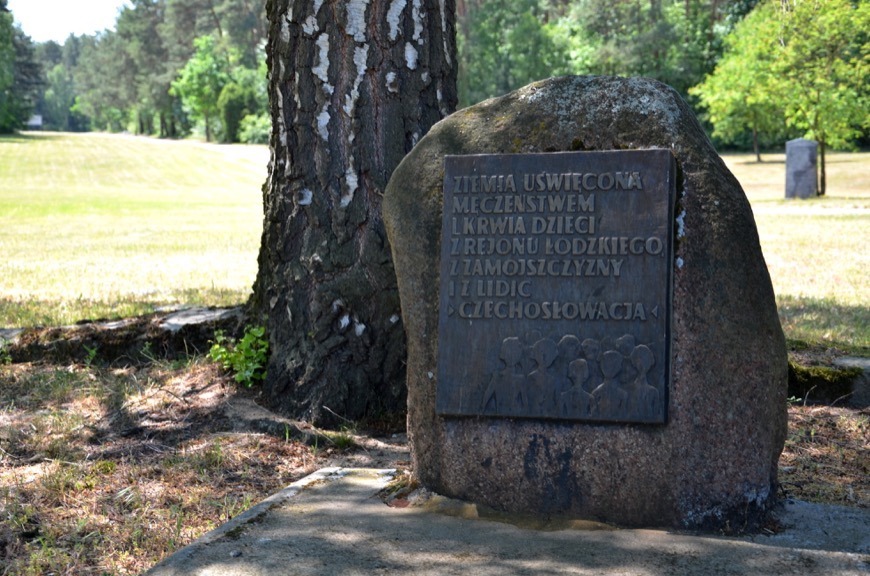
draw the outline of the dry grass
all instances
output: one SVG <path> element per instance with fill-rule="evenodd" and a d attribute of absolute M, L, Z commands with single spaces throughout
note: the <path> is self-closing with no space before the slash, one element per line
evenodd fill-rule
<path fill-rule="evenodd" d="M 261 186 L 267 175 L 268 150 L 267 146 L 217 145 L 114 134 L 33 133 L 0 138 L 0 254 L 0 326 L 55 325 L 88 318 L 144 313 L 161 304 L 191 303 L 233 305 L 245 301 L 253 283 L 262 222 Z"/>
<path fill-rule="evenodd" d="M 252 392 L 235 387 L 213 364 L 195 360 L 174 365 L 163 362 L 144 366 L 112 369 L 78 365 L 60 366 L 37 364 L 0 365 L 0 572 L 3 576 L 137 574 L 172 552 L 312 470 L 329 464 L 340 454 L 335 448 L 313 449 L 292 441 L 234 428 L 221 411 L 221 405 Z M 784 494 L 811 501 L 870 508 L 870 464 L 867 457 L 870 414 L 845 408 L 790 406 L 788 439 L 781 461 L 780 478 Z"/>
<path fill-rule="evenodd" d="M 0 367 L 0 574 L 5 576 L 56 574 L 137 574 L 167 555 L 319 466 L 317 453 L 299 443 L 251 432 L 233 432 L 232 423 L 221 420 L 219 406 L 231 395 L 245 393 L 230 385 L 213 365 L 195 361 L 188 365 L 157 364 L 141 368 L 99 369 L 77 366 L 10 365 Z"/>
<path fill-rule="evenodd" d="M 757 163 L 753 154 L 727 154 L 722 157 L 740 182 L 752 206 L 764 255 L 775 291 L 782 324 L 787 336 L 793 339 L 823 342 L 865 354 L 870 346 L 870 205 L 870 152 L 857 153 L 830 153 L 827 160 L 828 188 L 826 196 L 805 200 L 785 200 L 784 195 L 785 170 L 784 155 L 765 155 L 763 163 Z"/>
<path fill-rule="evenodd" d="M 779 479 L 784 493 L 802 500 L 831 504 L 870 507 L 870 414 L 868 410 L 860 411 L 844 408 L 794 405 L 789 408 L 789 432 L 784 451 L 780 459 Z"/>

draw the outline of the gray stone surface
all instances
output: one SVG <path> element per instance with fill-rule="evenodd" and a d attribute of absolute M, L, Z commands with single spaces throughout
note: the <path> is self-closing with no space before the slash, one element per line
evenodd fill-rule
<path fill-rule="evenodd" d="M 847 400 L 850 406 L 862 408 L 870 406 L 870 358 L 852 357 L 840 357 L 833 362 L 835 366 L 843 368 L 861 368 L 864 372 L 853 381 L 852 396 Z"/>
<path fill-rule="evenodd" d="M 498 522 L 476 518 L 475 508 L 433 498 L 425 506 L 387 507 L 376 494 L 391 480 L 390 470 L 323 469 L 278 493 L 154 566 L 145 576 L 395 575 L 436 576 L 469 574 L 485 576 L 536 575 L 643 576 L 656 575 L 755 576 L 856 576 L 870 571 L 870 511 L 789 501 L 777 513 L 782 531 L 749 537 L 729 538 L 652 530 L 618 530 L 598 524 L 544 525 L 539 529 L 523 528 L 520 522 Z M 460 509 L 465 517 L 455 516 Z"/>
<path fill-rule="evenodd" d="M 22 333 L 23 329 L 15 329 L 5 328 L 0 330 L 0 345 L 6 345 L 15 342 L 18 336 Z"/>
<path fill-rule="evenodd" d="M 408 340 L 408 426 L 415 475 L 435 492 L 502 510 L 598 520 L 635 527 L 664 526 L 729 530 L 750 527 L 761 520 L 775 496 L 776 466 L 786 435 L 787 356 L 772 290 L 751 210 L 741 187 L 722 162 L 686 104 L 673 90 L 652 80 L 593 77 L 567 77 L 543 81 L 461 111 L 434 126 L 396 170 L 385 194 L 384 215 L 393 249 Z M 513 153 L 654 148 L 670 149 L 677 163 L 677 184 L 670 390 L 667 425 L 599 425 L 481 417 L 440 417 L 435 411 L 438 347 L 438 298 L 444 156 L 448 154 Z"/>
<path fill-rule="evenodd" d="M 237 318 L 242 314 L 238 308 L 226 309 L 202 308 L 196 307 L 174 312 L 163 318 L 158 324 L 159 328 L 173 332 L 177 332 L 185 327 L 193 325 L 211 324 L 215 324 L 230 318 Z"/>
<path fill-rule="evenodd" d="M 816 196 L 818 191 L 817 153 L 818 147 L 817 142 L 801 138 L 786 142 L 786 186 L 785 197 L 805 199 Z"/>

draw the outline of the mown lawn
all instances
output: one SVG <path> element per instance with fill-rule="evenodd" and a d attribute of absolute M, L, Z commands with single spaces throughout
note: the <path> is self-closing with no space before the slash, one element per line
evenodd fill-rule
<path fill-rule="evenodd" d="M 170 304 L 232 305 L 246 300 L 256 273 L 256 257 L 262 225 L 261 186 L 265 180 L 268 151 L 264 146 L 210 145 L 189 141 L 167 141 L 123 135 L 33 133 L 0 139 L 0 263 L 0 327 L 64 324 L 87 318 L 116 317 L 151 311 L 155 306 Z M 829 153 L 827 197 L 807 200 L 784 200 L 784 154 L 767 154 L 761 164 L 750 154 L 728 154 L 723 157 L 744 188 L 753 208 L 765 257 L 772 277 L 784 330 L 789 338 L 823 342 L 863 354 L 870 345 L 870 168 L 870 153 Z"/>
<path fill-rule="evenodd" d="M 783 154 L 763 155 L 763 163 L 757 163 L 753 154 L 724 155 L 726 163 L 741 183 L 753 208 L 762 248 L 777 297 L 778 308 L 786 335 L 792 339 L 820 342 L 842 347 L 854 353 L 867 354 L 870 343 L 870 152 L 857 153 L 829 153 L 827 159 L 827 192 L 825 197 L 802 200 L 784 199 L 785 167 Z"/>
<path fill-rule="evenodd" d="M 0 327 L 64 324 L 85 318 L 120 316 L 150 311 L 154 306 L 183 303 L 226 305 L 240 303 L 248 297 L 256 272 L 256 258 L 262 224 L 261 187 L 267 176 L 268 149 L 264 146 L 212 145 L 189 141 L 165 141 L 128 135 L 32 133 L 0 138 L 0 285 Z"/>

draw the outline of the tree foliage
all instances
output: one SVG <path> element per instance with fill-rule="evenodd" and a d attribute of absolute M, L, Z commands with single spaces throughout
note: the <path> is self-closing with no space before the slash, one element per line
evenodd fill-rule
<path fill-rule="evenodd" d="M 130 0 L 119 12 L 114 29 L 91 35 L 71 36 L 62 44 L 47 42 L 39 46 L 39 55 L 46 71 L 46 86 L 38 105 L 48 128 L 64 130 L 95 129 L 116 131 L 127 130 L 138 133 L 174 137 L 186 135 L 198 121 L 204 128 L 205 117 L 194 104 L 182 102 L 181 92 L 171 90 L 173 82 L 186 82 L 179 76 L 196 53 L 195 39 L 205 36 L 213 36 L 217 52 L 232 55 L 230 75 L 247 90 L 265 94 L 265 73 L 259 66 L 264 64 L 265 12 L 262 0 Z M 266 111 L 266 99 L 258 97 L 247 112 L 263 115 Z M 220 124 L 217 113 L 209 108 L 209 137 Z"/>
<path fill-rule="evenodd" d="M 828 146 L 846 147 L 870 127 L 868 116 L 868 81 L 870 77 L 870 3 L 845 0 L 765 0 L 745 19 L 728 39 L 728 50 L 714 71 L 692 91 L 707 109 L 716 134 L 727 141 L 734 138 L 747 128 L 754 133 L 765 131 L 781 134 L 785 128 L 794 128 L 805 136 L 819 142 L 821 158 L 820 195 L 825 191 L 825 151 Z"/>
<path fill-rule="evenodd" d="M 191 111 L 194 117 L 204 121 L 206 140 L 212 141 L 212 126 L 218 111 L 218 102 L 224 88 L 230 81 L 230 62 L 227 53 L 218 48 L 216 39 L 211 34 L 194 39 L 195 52 L 181 70 L 177 79 L 172 82 L 170 93 L 181 97 L 184 103 Z"/>
<path fill-rule="evenodd" d="M 6 6 L 5 0 L 0 0 L 0 133 L 9 133 L 24 126 L 32 113 L 39 98 L 42 86 L 42 70 L 36 58 L 35 46 L 31 40 L 15 23 L 12 15 Z"/>
<path fill-rule="evenodd" d="M 679 0 L 456 0 L 460 106 L 465 106 L 545 77 L 566 74 L 597 74 L 653 77 L 669 84 L 683 94 L 693 106 L 706 109 L 714 137 L 722 143 L 759 146 L 782 141 L 787 135 L 806 134 L 829 146 L 843 146 L 857 132 L 866 137 L 868 127 L 856 119 L 855 101 L 866 101 L 866 72 L 856 71 L 856 61 L 868 66 L 859 46 L 866 44 L 867 0 Z M 263 0 L 132 0 L 119 12 L 116 29 L 89 36 L 71 36 L 65 43 L 40 46 L 46 86 L 37 106 L 49 127 L 72 130 L 82 129 L 125 130 L 171 137 L 182 136 L 194 128 L 204 129 L 208 117 L 208 136 L 224 140 L 263 141 L 268 137 L 264 52 L 266 21 Z M 257 93 L 256 99 L 241 98 L 236 87 L 228 88 L 223 105 L 204 114 L 193 96 L 181 99 L 182 69 L 192 72 L 196 38 L 213 37 L 215 49 L 229 60 L 224 86 L 232 83 Z M 11 56 L 0 59 L 0 87 L 10 69 Z M 12 46 L 0 30 L 0 55 Z"/>
<path fill-rule="evenodd" d="M 769 44 L 758 40 L 765 38 L 771 39 L 775 37 L 778 27 L 774 17 L 772 4 L 764 4 L 747 16 L 725 40 L 725 54 L 712 73 L 707 76 L 702 83 L 690 89 L 689 93 L 699 98 L 701 104 L 708 112 L 707 117 L 713 127 L 713 136 L 724 142 L 735 142 L 749 129 L 752 134 L 753 149 L 760 162 L 760 140 L 766 135 L 773 137 L 781 136 L 784 128 L 783 107 L 778 97 L 771 91 L 773 52 Z"/>
<path fill-rule="evenodd" d="M 460 35 L 460 97 L 463 105 L 506 92 L 535 79 L 563 74 L 596 74 L 653 77 L 669 84 L 685 95 L 690 87 L 696 84 L 712 69 L 722 52 L 723 39 L 737 21 L 752 8 L 757 0 L 619 0 L 608 2 L 596 0 L 521 0 L 514 2 L 503 0 L 465 0 L 459 2 Z"/>
<path fill-rule="evenodd" d="M 784 105 L 786 123 L 804 131 L 805 137 L 819 141 L 821 175 L 818 194 L 824 195 L 826 190 L 825 151 L 827 146 L 845 147 L 870 126 L 870 117 L 867 113 L 870 94 L 870 39 L 870 4 L 866 0 L 853 3 L 849 0 L 793 0 L 780 3 L 778 11 L 780 30 L 775 46 L 772 90 L 777 92 Z"/>
<path fill-rule="evenodd" d="M 490 0 L 469 5 L 460 36 L 460 62 L 458 86 L 461 104 L 467 105 L 497 94 L 506 92 L 533 81 L 550 76 L 554 69 L 565 70 L 562 64 L 566 57 L 566 47 L 557 41 L 562 38 L 545 23 L 546 11 L 537 0 Z"/>

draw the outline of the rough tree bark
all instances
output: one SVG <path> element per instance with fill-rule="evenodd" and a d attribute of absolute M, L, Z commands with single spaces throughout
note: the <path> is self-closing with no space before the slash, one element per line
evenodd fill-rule
<path fill-rule="evenodd" d="M 381 214 L 382 193 L 394 168 L 433 124 L 454 110 L 456 103 L 454 0 L 269 0 L 266 5 L 269 22 L 268 47 L 270 104 L 273 124 L 269 181 L 264 185 L 264 228 L 252 305 L 267 321 L 271 352 L 264 389 L 268 403 L 282 412 L 320 424 L 336 423 L 336 415 L 352 420 L 371 419 L 405 412 L 405 343 L 394 271 Z"/>

